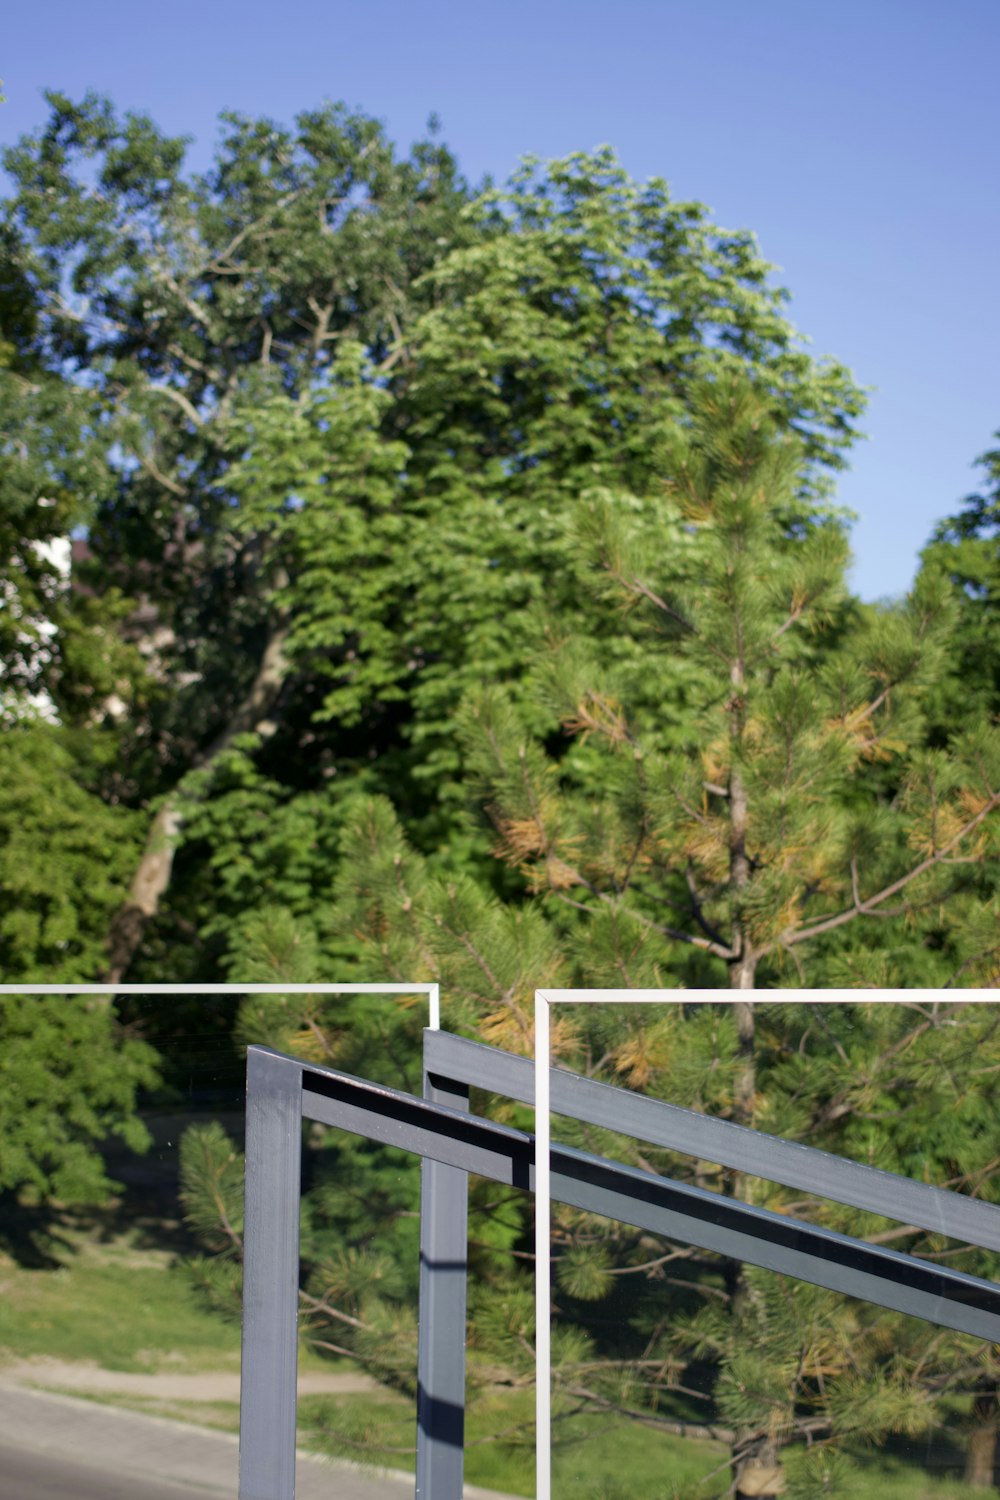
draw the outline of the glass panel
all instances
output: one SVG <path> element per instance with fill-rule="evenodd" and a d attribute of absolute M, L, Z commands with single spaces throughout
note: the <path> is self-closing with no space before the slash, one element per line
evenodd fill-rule
<path fill-rule="evenodd" d="M 235 1444 L 118 1418 L 118 1410 L 187 1421 L 234 1435 L 238 1427 L 240 1345 L 239 1246 L 242 1223 L 243 1063 L 231 1035 L 237 999 L 228 996 L 138 997 L 5 995 L 0 997 L 4 1075 L 3 1134 L 8 1184 L 0 1234 L 4 1294 L 0 1302 L 1 1399 L 5 1436 L 0 1471 L 15 1475 L 22 1494 L 76 1493 L 67 1475 L 117 1496 L 159 1497 L 158 1479 L 223 1482 L 235 1493 Z"/>
<path fill-rule="evenodd" d="M 553 1204 L 553 1496 L 721 1495 L 729 1489 L 739 1459 L 741 1494 L 969 1495 L 962 1476 L 991 1485 L 996 1446 L 998 1364 L 993 1346 L 880 1308 Z M 559 1005 L 553 1010 L 553 1037 L 561 1061 L 593 1077 L 989 1201 L 1000 1195 L 997 1081 L 1000 1071 L 1000 1014 L 994 1005 L 971 1005 L 955 998 L 848 1007 L 768 1005 L 764 996 L 741 1018 L 725 1005 Z M 994 1280 L 1000 1270 L 997 1255 L 922 1229 L 641 1142 L 552 1115 L 553 1139 L 726 1195 Z"/>
<path fill-rule="evenodd" d="M 0 996 L 0 1063 L 3 1067 L 1 1161 L 5 1180 L 24 1179 L 17 1151 L 38 1162 L 39 1179 L 6 1192 L 0 1219 L 0 1500 L 55 1493 L 149 1500 L 178 1495 L 236 1494 L 239 1407 L 245 1043 L 250 1038 L 349 1067 L 375 1080 L 420 1091 L 419 1034 L 426 1021 L 426 998 L 192 996 Z M 303 1302 L 299 1364 L 299 1446 L 393 1469 L 413 1469 L 420 1165 L 414 1158 L 317 1126 L 306 1126 L 303 1156 L 302 1272 Z M 329 1494 L 333 1478 L 325 1461 L 299 1464 L 298 1494 L 305 1500 Z M 340 1058 L 347 1029 L 353 1034 L 353 1052 Z"/>
<path fill-rule="evenodd" d="M 647 1244 L 621 1226 L 590 1218 L 587 1238 L 601 1244 L 611 1279 L 604 1293 L 575 1284 L 557 1261 L 553 1391 L 553 1496 L 558 1500 L 667 1495 L 703 1500 L 729 1494 L 736 1474 L 742 1495 L 934 1496 L 936 1500 L 969 1500 L 965 1474 L 991 1486 L 996 1442 L 997 1361 L 990 1346 L 776 1274 L 700 1256 L 683 1262 L 667 1259 L 675 1248 L 666 1242 Z"/>
<path fill-rule="evenodd" d="M 248 1036 L 419 1093 L 419 1039 L 426 999 L 253 1000 L 206 995 L 123 997 L 111 1013 L 98 998 L 4 997 L 3 1158 L 8 1170 L 29 1121 L 51 1135 L 54 1193 L 23 1185 L 3 1201 L 0 1319 L 0 1500 L 43 1492 L 40 1472 L 71 1493 L 83 1471 L 114 1476 L 122 1499 L 160 1500 L 155 1474 L 234 1492 L 239 1379 L 239 1264 L 243 1128 L 243 1046 Z M 734 1441 L 759 1465 L 743 1473 L 744 1493 L 767 1493 L 770 1433 L 785 1495 L 969 1498 L 961 1476 L 987 1478 L 995 1453 L 998 1368 L 990 1346 L 759 1271 L 741 1272 L 714 1256 L 589 1215 L 554 1209 L 554 1495 L 715 1497 L 729 1487 Z M 996 1202 L 1000 1145 L 998 1013 L 955 999 L 893 1007 L 779 1007 L 756 1001 L 750 1069 L 729 1007 L 556 1007 L 552 1016 L 560 1060 L 593 1076 L 733 1120 L 744 1110 L 759 1128 Z M 305 1131 L 300 1443 L 378 1469 L 413 1471 L 420 1166 L 411 1156 L 310 1125 Z M 521 1191 L 472 1180 L 466 1474 L 470 1483 L 508 1494 L 534 1493 L 533 1202 Z M 554 1139 L 994 1278 L 997 1258 L 931 1234 L 553 1115 Z M 98 1152 L 114 1191 L 95 1194 L 90 1157 L 56 1146 L 88 1135 L 73 1092 L 78 1064 L 94 1073 L 102 1057 L 109 1118 L 134 1083 L 148 1145 L 112 1134 Z M 472 1108 L 531 1131 L 531 1109 L 476 1093 Z M 19 1028 L 37 1043 L 52 1028 L 50 1068 L 33 1073 L 18 1049 Z M 142 1418 L 180 1419 L 207 1431 L 139 1426 L 125 1439 L 118 1408 Z M 329 1494 L 331 1474 L 300 1464 L 299 1496 Z M 157 1050 L 155 1078 L 140 1048 Z"/>

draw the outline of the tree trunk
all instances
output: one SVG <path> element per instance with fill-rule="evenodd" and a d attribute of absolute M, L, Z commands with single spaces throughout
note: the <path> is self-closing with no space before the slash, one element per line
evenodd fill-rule
<path fill-rule="evenodd" d="M 998 1433 L 997 1386 L 995 1382 L 987 1388 L 976 1392 L 973 1403 L 972 1426 L 969 1435 L 964 1474 L 964 1481 L 970 1485 L 989 1487 L 994 1485 Z"/>
<path fill-rule="evenodd" d="M 758 958 L 747 937 L 740 908 L 741 896 L 750 880 L 750 864 L 746 846 L 748 811 L 746 791 L 742 778 L 734 769 L 729 781 L 730 831 L 730 878 L 734 911 L 731 946 L 738 956 L 729 963 L 729 985 L 732 990 L 753 991 Z M 736 1500 L 754 1500 L 782 1495 L 786 1478 L 781 1467 L 779 1445 L 770 1437 L 747 1454 L 739 1443 L 731 1446 Z M 753 1127 L 756 1090 L 754 1003 L 749 1000 L 732 1002 L 738 1042 L 739 1067 L 734 1084 L 733 1119 L 737 1124 Z M 726 1277 L 733 1317 L 738 1317 L 747 1297 L 743 1264 L 731 1262 Z M 744 1173 L 732 1172 L 727 1190 L 742 1202 L 749 1199 L 749 1184 Z M 734 688 L 742 688 L 741 674 L 734 673 Z M 738 718 L 733 727 L 734 740 L 742 729 Z"/>
<path fill-rule="evenodd" d="M 779 1447 L 773 1439 L 767 1439 L 757 1447 L 751 1455 L 742 1459 L 735 1466 L 735 1494 L 738 1500 L 759 1500 L 763 1497 L 779 1496 L 784 1492 L 786 1485 L 785 1475 L 779 1460 Z"/>
<path fill-rule="evenodd" d="M 141 944 L 148 923 L 157 913 L 160 902 L 170 885 L 177 839 L 184 823 L 180 805 L 183 779 L 166 800 L 154 819 L 126 901 L 112 920 L 108 943 L 109 959 L 105 982 L 116 985 L 122 981 Z M 224 729 L 205 751 L 194 757 L 190 769 L 204 769 L 229 748 L 238 735 L 252 731 L 267 739 L 278 727 L 269 717 L 275 706 L 285 675 L 284 648 L 288 632 L 287 621 L 272 630 L 249 691 Z"/>
<path fill-rule="evenodd" d="M 731 948 L 738 956 L 729 962 L 729 985 L 731 989 L 753 990 L 758 959 L 747 938 L 740 909 L 741 896 L 749 882 L 750 868 L 746 847 L 748 812 L 746 790 L 741 776 L 735 770 L 731 775 L 729 785 L 730 829 L 730 882 L 734 909 Z M 755 1090 L 753 1002 L 734 1002 L 734 1010 L 738 1034 L 741 1068 L 736 1080 L 734 1094 L 734 1118 L 738 1124 L 751 1125 Z"/>
<path fill-rule="evenodd" d="M 787 1484 L 780 1460 L 780 1446 L 774 1438 L 767 1438 L 747 1454 L 740 1443 L 733 1443 L 731 1450 L 737 1500 L 761 1500 L 782 1495 Z M 735 1001 L 733 1005 L 737 1029 L 741 1067 L 734 1086 L 734 1122 L 752 1127 L 756 1089 L 754 1005 L 752 1001 Z M 748 1295 L 743 1263 L 732 1261 L 727 1264 L 726 1282 L 732 1316 L 737 1320 L 746 1306 Z M 730 969 L 731 989 L 752 989 L 756 960 L 748 950 L 744 960 L 736 962 Z M 731 1172 L 727 1189 L 732 1196 L 745 1202 L 750 1200 L 749 1183 L 746 1173 Z"/>

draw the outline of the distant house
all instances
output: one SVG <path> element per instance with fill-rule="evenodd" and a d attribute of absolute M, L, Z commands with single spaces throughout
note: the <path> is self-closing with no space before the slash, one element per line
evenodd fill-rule
<path fill-rule="evenodd" d="M 21 628 L 15 632 L 15 644 L 9 660 L 0 664 L 0 722 L 12 723 L 34 720 L 58 723 L 57 710 L 47 690 L 41 686 L 33 691 L 30 685 L 33 677 L 40 677 L 40 671 L 51 659 L 51 652 L 47 644 L 55 634 L 56 626 L 43 617 L 18 618 Z M 70 584 L 75 543 L 69 537 L 57 537 L 42 541 L 31 541 L 29 545 L 36 556 L 51 566 L 66 587 Z M 9 578 L 0 581 L 0 609 L 19 610 L 18 590 Z M 13 673 L 20 681 L 16 687 L 5 686 L 4 681 Z M 18 567 L 18 558 L 13 558 L 13 566 Z"/>

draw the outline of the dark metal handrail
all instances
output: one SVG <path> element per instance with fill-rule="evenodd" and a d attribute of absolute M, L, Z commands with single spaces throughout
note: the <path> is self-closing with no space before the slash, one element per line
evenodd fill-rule
<path fill-rule="evenodd" d="M 239 1500 L 294 1500 L 301 1121 L 309 1118 L 422 1156 L 417 1500 L 461 1500 L 464 1420 L 464 1359 L 467 1269 L 467 1185 L 469 1172 L 530 1191 L 534 1188 L 534 1136 L 468 1113 L 468 1087 L 475 1086 L 531 1104 L 534 1092 L 533 1062 L 438 1031 L 425 1032 L 425 1095 L 422 1099 L 258 1046 L 248 1049 L 243 1358 Z M 573 1207 L 1000 1343 L 1000 1288 L 991 1282 L 557 1143 L 551 1150 L 551 1197 Z M 927 1228 L 989 1248 L 1000 1248 L 1000 1210 L 964 1197 L 552 1068 L 551 1105 L 559 1113 Z"/>

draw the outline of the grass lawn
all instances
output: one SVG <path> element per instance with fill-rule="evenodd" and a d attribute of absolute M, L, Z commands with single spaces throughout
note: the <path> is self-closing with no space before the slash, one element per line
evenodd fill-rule
<path fill-rule="evenodd" d="M 58 1239 L 46 1247 L 53 1264 L 35 1268 L 18 1264 L 10 1255 L 0 1253 L 0 1363 L 40 1357 L 71 1361 L 89 1361 L 104 1369 L 127 1372 L 239 1371 L 240 1331 L 238 1319 L 228 1320 L 206 1306 L 173 1252 L 137 1244 L 134 1232 L 95 1235 L 92 1224 L 62 1225 Z M 337 1369 L 337 1365 L 303 1348 L 299 1361 L 302 1369 Z"/>
<path fill-rule="evenodd" d="M 582 1500 L 627 1500 L 672 1496 L 674 1485 L 688 1486 L 725 1463 L 726 1451 L 720 1444 L 675 1439 L 616 1417 L 577 1417 L 558 1427 L 553 1458 L 554 1493 Z M 412 1402 L 388 1393 L 379 1396 L 307 1397 L 299 1400 L 299 1423 L 303 1445 L 345 1459 L 413 1472 L 414 1411 Z M 534 1495 L 533 1393 L 502 1391 L 471 1409 L 467 1424 L 465 1475 L 471 1484 L 522 1496 Z M 726 1479 L 701 1489 L 704 1500 L 726 1488 Z"/>
<path fill-rule="evenodd" d="M 239 1369 L 240 1328 L 207 1311 L 170 1253 L 132 1248 L 127 1238 L 99 1246 L 85 1241 L 59 1257 L 63 1263 L 52 1269 L 27 1269 L 6 1258 L 0 1261 L 0 1354 L 6 1360 L 43 1356 L 69 1361 L 91 1361 L 106 1369 L 123 1371 Z"/>
<path fill-rule="evenodd" d="M 674 1437 L 615 1416 L 579 1415 L 555 1426 L 553 1446 L 553 1494 L 569 1500 L 719 1500 L 728 1490 L 727 1450 L 723 1444 Z M 303 1446 L 377 1467 L 413 1472 L 413 1404 L 387 1392 L 378 1396 L 313 1397 L 299 1400 L 299 1423 Z M 816 1497 L 832 1492 L 846 1500 L 985 1500 L 997 1491 L 968 1487 L 956 1477 L 939 1477 L 924 1470 L 927 1456 L 920 1441 L 913 1442 L 911 1460 L 876 1450 L 855 1453 L 852 1463 L 835 1466 L 836 1487 L 824 1484 L 822 1454 L 798 1449 L 785 1455 L 790 1479 L 797 1476 L 804 1489 L 792 1483 L 789 1489 Z M 467 1482 L 514 1495 L 534 1496 L 533 1394 L 503 1391 L 473 1408 L 468 1415 L 465 1470 Z"/>
<path fill-rule="evenodd" d="M 236 1372 L 239 1366 L 239 1326 L 205 1307 L 171 1250 L 150 1248 L 137 1232 L 95 1233 L 94 1226 L 66 1224 L 49 1250 L 47 1264 L 34 1268 L 0 1255 L 0 1365 L 41 1357 L 128 1373 Z M 715 1500 L 729 1484 L 722 1445 L 675 1438 L 613 1416 L 579 1415 L 557 1425 L 554 1437 L 555 1494 L 587 1500 L 671 1500 Z M 303 1396 L 298 1406 L 301 1446 L 380 1467 L 413 1471 L 414 1404 L 391 1391 L 367 1394 Z M 471 1483 L 517 1495 L 534 1492 L 533 1399 L 531 1391 L 496 1391 L 471 1408 L 467 1431 L 466 1474 Z M 835 1491 L 850 1500 L 971 1500 L 978 1493 L 954 1479 L 937 1479 L 923 1471 L 927 1456 L 920 1441 L 905 1458 L 870 1452 Z M 136 1394 L 121 1396 L 94 1398 L 235 1432 L 239 1422 L 236 1401 L 157 1399 Z M 345 1369 L 303 1348 L 299 1357 L 302 1371 Z M 789 1454 L 789 1467 L 797 1467 L 805 1455 Z"/>

